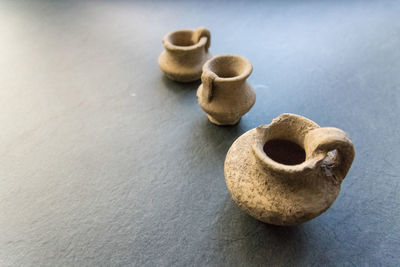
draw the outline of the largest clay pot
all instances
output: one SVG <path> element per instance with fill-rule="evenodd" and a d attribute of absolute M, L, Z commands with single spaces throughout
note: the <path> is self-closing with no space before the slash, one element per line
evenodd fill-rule
<path fill-rule="evenodd" d="M 353 145 L 346 133 L 339 129 L 328 127 L 322 128 L 312 121 L 304 117 L 292 114 L 283 114 L 267 125 L 260 126 L 245 133 L 236 140 L 228 151 L 225 162 L 225 176 L 227 186 L 234 200 L 241 208 L 254 217 L 264 222 L 279 225 L 289 225 L 298 224 L 314 218 L 329 208 L 335 200 L 339 193 L 341 184 L 351 166 L 355 153 Z"/>

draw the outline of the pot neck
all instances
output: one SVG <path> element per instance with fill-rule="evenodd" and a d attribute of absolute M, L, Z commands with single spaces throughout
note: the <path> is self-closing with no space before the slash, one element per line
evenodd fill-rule
<path fill-rule="evenodd" d="M 269 125 L 257 127 L 253 145 L 252 144 L 253 152 L 259 166 L 271 173 L 283 174 L 278 177 L 287 179 L 294 178 L 299 181 L 311 181 L 308 179 L 315 179 L 311 182 L 319 183 L 315 175 L 325 177 L 330 181 L 336 184 L 340 184 L 345 177 L 351 166 L 355 155 L 354 147 L 347 133 L 337 128 L 331 127 L 320 127 L 312 121 L 299 115 L 291 114 L 283 114 L 272 121 Z M 305 153 L 305 159 L 301 164 L 293 165 L 287 165 L 279 163 L 270 158 L 264 151 L 264 146 L 269 140 L 282 139 L 295 143 L 303 148 Z"/>
<path fill-rule="evenodd" d="M 241 89 L 246 82 L 247 81 L 247 77 L 243 77 L 239 79 L 231 78 L 217 78 L 213 81 L 215 86 L 220 89 L 228 89 L 230 90 Z"/>

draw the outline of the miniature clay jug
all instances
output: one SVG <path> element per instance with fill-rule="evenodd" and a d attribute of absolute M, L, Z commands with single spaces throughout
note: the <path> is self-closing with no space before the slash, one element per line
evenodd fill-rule
<path fill-rule="evenodd" d="M 252 71 L 252 65 L 248 60 L 240 56 L 234 55 L 220 55 L 214 57 L 205 63 L 203 67 L 202 82 L 197 92 L 198 102 L 201 107 L 207 114 L 209 120 L 216 125 L 233 125 L 238 123 L 243 115 L 248 112 L 255 103 L 256 97 L 254 90 L 250 84 L 246 80 L 250 75 Z"/>
<path fill-rule="evenodd" d="M 301 116 L 292 114 L 282 114 L 268 125 L 260 126 L 245 133 L 236 140 L 228 151 L 225 162 L 225 177 L 227 186 L 233 198 L 237 205 L 252 216 L 264 222 L 277 225 L 295 225 L 313 219 L 329 208 L 335 200 L 339 193 L 341 184 L 352 164 L 355 154 L 353 144 L 345 132 L 339 129 L 330 127 L 321 128 L 314 122 Z"/>
<path fill-rule="evenodd" d="M 203 65 L 211 56 L 208 50 L 210 46 L 210 32 L 205 28 L 199 28 L 196 30 L 180 30 L 169 33 L 163 38 L 162 42 L 165 48 L 159 57 L 158 62 L 159 66 L 168 78 L 181 82 L 191 82 L 200 79 Z"/>

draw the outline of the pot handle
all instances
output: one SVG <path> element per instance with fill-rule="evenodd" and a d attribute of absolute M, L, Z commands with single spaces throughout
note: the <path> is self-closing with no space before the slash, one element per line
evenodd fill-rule
<path fill-rule="evenodd" d="M 194 31 L 193 37 L 193 41 L 196 43 L 198 43 L 202 37 L 207 37 L 207 41 L 205 46 L 205 50 L 207 53 L 210 46 L 210 37 L 211 39 L 210 31 L 202 26 Z"/>
<path fill-rule="evenodd" d="M 332 127 L 325 127 L 321 128 L 316 128 L 308 132 L 305 138 L 304 145 L 307 151 L 308 157 L 316 158 L 321 165 L 320 165 L 324 170 L 326 175 L 330 176 L 334 176 L 335 180 L 340 183 L 345 177 L 351 166 L 355 156 L 355 150 L 352 142 L 346 133 L 340 129 Z M 337 153 L 334 162 L 330 161 L 324 161 L 327 157 L 329 152 L 336 149 Z"/>
<path fill-rule="evenodd" d="M 205 71 L 203 67 L 203 72 L 201 77 L 203 90 L 203 97 L 208 101 L 206 102 L 211 102 L 213 94 L 213 83 L 216 76 L 213 72 L 206 70 Z"/>

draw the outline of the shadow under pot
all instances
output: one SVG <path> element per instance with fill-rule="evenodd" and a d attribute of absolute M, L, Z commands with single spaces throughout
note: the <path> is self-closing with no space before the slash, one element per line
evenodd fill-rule
<path fill-rule="evenodd" d="M 322 128 L 312 121 L 304 117 L 293 114 L 282 114 L 268 125 L 260 126 L 245 133 L 233 143 L 226 156 L 224 169 L 226 183 L 233 199 L 239 207 L 257 219 L 267 223 L 278 225 L 294 225 L 313 219 L 325 211 L 332 205 L 339 193 L 341 184 L 352 164 L 355 154 L 353 144 L 345 132 L 339 129 L 331 127 Z"/>
<path fill-rule="evenodd" d="M 252 71 L 252 63 L 243 57 L 235 55 L 220 55 L 214 57 L 205 63 L 203 67 L 202 82 L 197 91 L 198 102 L 200 106 L 207 114 L 209 121 L 217 125 L 234 125 L 238 123 L 243 115 L 247 113 L 255 103 L 256 95 L 254 90 L 247 80 Z"/>
<path fill-rule="evenodd" d="M 208 29 L 204 28 L 199 28 L 196 30 L 180 30 L 169 33 L 162 40 L 165 50 L 160 55 L 158 61 L 159 66 L 168 78 L 180 82 L 192 82 L 200 79 L 202 72 L 202 65 L 212 56 L 208 51 L 210 44 L 210 33 Z"/>

